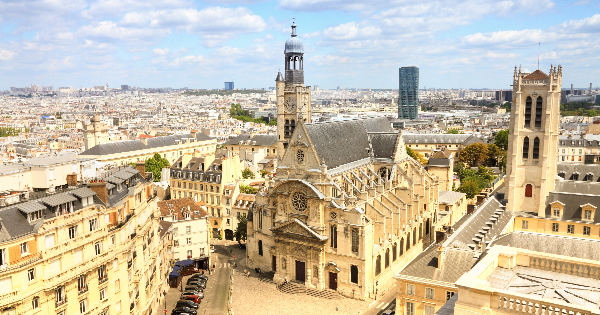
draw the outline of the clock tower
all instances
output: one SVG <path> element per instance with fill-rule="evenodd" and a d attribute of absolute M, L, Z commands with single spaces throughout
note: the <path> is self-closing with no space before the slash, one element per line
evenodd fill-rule
<path fill-rule="evenodd" d="M 296 127 L 299 123 L 311 123 L 311 95 L 310 86 L 304 86 L 303 56 L 304 54 L 303 44 L 297 36 L 295 23 L 293 23 L 291 37 L 285 42 L 285 79 L 279 71 L 276 80 L 277 112 L 277 147 L 278 161 L 281 161 L 293 133 Z"/>

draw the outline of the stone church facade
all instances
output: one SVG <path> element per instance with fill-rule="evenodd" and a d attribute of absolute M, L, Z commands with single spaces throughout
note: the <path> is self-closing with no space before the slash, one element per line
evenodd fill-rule
<path fill-rule="evenodd" d="M 286 42 L 286 78 L 277 77 L 279 142 L 283 149 L 278 151 L 281 155 L 276 177 L 265 189 L 257 194 L 256 202 L 248 217 L 247 267 L 274 272 L 274 282 L 294 281 L 319 290 L 335 290 L 343 295 L 358 299 L 372 297 L 387 283 L 392 284 L 392 276 L 434 241 L 433 228 L 438 207 L 438 179 L 426 171 L 423 166 L 408 156 L 401 133 L 394 131 L 386 118 L 379 118 L 317 123 L 310 123 L 310 88 L 304 89 L 302 69 L 288 72 L 289 60 L 302 60 L 302 55 L 289 56 L 288 46 L 294 48 L 294 52 L 303 51 L 301 42 L 296 38 L 294 24 L 290 46 Z M 295 102 L 302 100 L 306 95 L 309 103 L 300 108 L 286 108 L 286 97 L 293 97 Z M 293 129 L 285 129 L 285 119 L 296 121 Z M 283 91 L 296 89 L 294 93 L 280 95 L 279 88 Z"/>

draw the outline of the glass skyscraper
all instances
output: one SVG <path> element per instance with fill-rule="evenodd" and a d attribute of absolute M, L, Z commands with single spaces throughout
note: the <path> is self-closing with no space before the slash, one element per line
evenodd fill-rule
<path fill-rule="evenodd" d="M 418 118 L 418 97 L 419 75 L 419 68 L 414 66 L 410 67 L 401 67 L 399 70 L 399 87 L 398 110 L 398 118 L 405 119 L 414 119 Z"/>

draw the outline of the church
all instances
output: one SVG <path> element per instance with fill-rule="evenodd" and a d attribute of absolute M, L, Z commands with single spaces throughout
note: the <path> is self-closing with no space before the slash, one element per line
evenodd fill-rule
<path fill-rule="evenodd" d="M 311 88 L 304 85 L 304 49 L 293 23 L 291 36 L 285 44 L 285 77 L 279 72 L 276 79 L 278 167 L 275 178 L 257 195 L 255 204 L 248 216 L 247 267 L 274 272 L 274 283 L 294 282 L 316 290 L 334 290 L 342 295 L 357 299 L 373 298 L 385 284 L 393 284 L 392 276 L 434 241 L 439 191 L 438 178 L 427 172 L 423 165 L 408 156 L 401 133 L 393 130 L 387 118 L 360 119 L 328 122 L 311 122 Z"/>

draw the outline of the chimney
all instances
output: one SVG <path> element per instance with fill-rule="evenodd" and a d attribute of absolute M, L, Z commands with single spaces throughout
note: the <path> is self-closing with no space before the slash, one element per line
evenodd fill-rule
<path fill-rule="evenodd" d="M 139 161 L 135 163 L 135 169 L 139 171 L 141 175 L 145 177 L 145 171 L 146 173 L 145 166 L 145 162 L 142 161 L 142 162 Z"/>
<path fill-rule="evenodd" d="M 106 184 L 107 183 L 102 180 L 96 180 L 98 181 L 93 181 L 89 183 L 88 182 L 88 187 L 97 194 L 97 195 L 106 205 L 107 201 L 107 193 Z"/>
<path fill-rule="evenodd" d="M 192 138 L 196 139 L 196 135 L 198 131 L 199 130 L 191 130 L 190 133 Z"/>
<path fill-rule="evenodd" d="M 70 187 L 77 186 L 77 174 L 75 173 L 71 173 L 73 174 L 67 174 L 67 178 L 66 178 L 68 186 Z"/>

